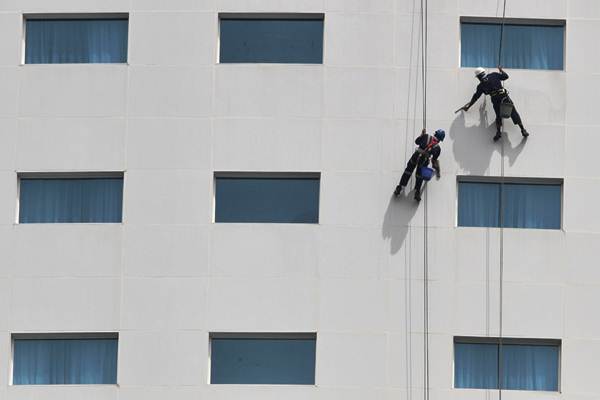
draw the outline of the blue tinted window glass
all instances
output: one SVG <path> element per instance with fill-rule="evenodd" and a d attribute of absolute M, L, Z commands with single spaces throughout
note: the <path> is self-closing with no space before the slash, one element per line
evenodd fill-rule
<path fill-rule="evenodd" d="M 461 67 L 495 67 L 499 64 L 509 68 L 556 70 L 562 70 L 564 59 L 564 26 L 526 25 L 520 25 L 506 24 L 504 30 L 504 39 L 502 57 L 502 62 L 498 62 L 501 29 L 499 24 L 471 23 L 461 23 Z"/>
<path fill-rule="evenodd" d="M 28 19 L 26 23 L 26 40 L 25 63 L 29 64 L 76 63 L 127 63 L 128 19 L 50 19 L 46 20 Z"/>
<path fill-rule="evenodd" d="M 216 200 L 215 222 L 261 223 L 318 223 L 319 207 L 319 178 L 216 178 Z"/>
<path fill-rule="evenodd" d="M 494 344 L 464 343 L 455 343 L 455 388 L 470 388 L 493 389 L 498 387 L 498 345 Z"/>
<path fill-rule="evenodd" d="M 559 347 L 548 345 L 502 345 L 503 375 L 503 388 L 513 390 L 529 390 L 552 391 L 558 391 Z"/>
<path fill-rule="evenodd" d="M 40 340 L 14 340 L 13 384 L 17 385 L 56 384 L 116 384 L 117 376 L 117 351 L 118 343 L 117 339 L 54 339 Z"/>
<path fill-rule="evenodd" d="M 492 183 L 459 182 L 458 199 L 458 226 L 473 227 L 499 227 L 499 220 L 500 214 L 499 210 L 500 196 L 500 189 L 498 184 Z"/>
<path fill-rule="evenodd" d="M 499 227 L 501 217 L 503 218 L 504 226 L 510 228 L 553 229 L 561 229 L 561 184 L 525 184 L 505 183 L 503 186 L 499 183 L 459 182 L 458 211 L 458 226 L 483 227 Z M 502 201 L 504 215 L 500 216 L 500 193 L 503 189 Z"/>
<path fill-rule="evenodd" d="M 504 226 L 512 228 L 560 229 L 561 225 L 561 185 L 514 184 L 504 184 Z"/>
<path fill-rule="evenodd" d="M 315 381 L 315 361 L 316 339 L 221 339 L 213 338 L 211 348 L 211 384 L 298 384 L 313 385 Z"/>
<path fill-rule="evenodd" d="M 320 64 L 323 60 L 323 19 L 220 19 L 220 63 L 311 63 Z"/>
<path fill-rule="evenodd" d="M 19 213 L 19 223 L 121 223 L 122 215 L 123 178 L 52 179 L 27 179 L 23 178 L 20 182 Z"/>
<path fill-rule="evenodd" d="M 503 367 L 501 372 L 503 389 L 513 390 L 558 391 L 559 349 L 559 345 L 540 345 L 504 344 L 500 347 L 498 343 L 455 343 L 455 388 L 498 389 L 498 379 L 499 375 L 498 366 L 501 358 Z"/>

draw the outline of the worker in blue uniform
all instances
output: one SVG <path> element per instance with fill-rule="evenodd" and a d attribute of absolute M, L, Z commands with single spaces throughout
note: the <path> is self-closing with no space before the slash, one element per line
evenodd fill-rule
<path fill-rule="evenodd" d="M 427 134 L 425 129 L 423 129 L 421 135 L 415 140 L 415 144 L 418 146 L 409 160 L 399 183 L 393 193 L 396 198 L 407 184 L 415 169 L 417 169 L 416 176 L 414 199 L 417 201 L 421 201 L 421 188 L 423 181 L 421 174 L 421 168 L 429 166 L 430 160 L 438 178 L 440 177 L 440 167 L 438 159 L 441 153 L 440 143 L 445 139 L 445 131 L 440 129 L 436 130 L 433 136 Z"/>
<path fill-rule="evenodd" d="M 500 105 L 506 101 L 512 103 L 507 91 L 503 88 L 502 81 L 507 80 L 510 76 L 498 65 L 499 72 L 494 72 L 487 74 L 485 69 L 480 67 L 475 70 L 475 75 L 480 82 L 477 87 L 476 91 L 469 102 L 459 110 L 468 111 L 471 106 L 477 101 L 482 94 L 490 95 L 496 116 L 496 126 L 497 132 L 493 139 L 495 142 L 501 138 L 502 117 L 500 115 Z M 511 116 L 513 123 L 519 126 L 523 137 L 527 137 L 530 135 L 524 127 L 520 116 L 513 104 Z"/>

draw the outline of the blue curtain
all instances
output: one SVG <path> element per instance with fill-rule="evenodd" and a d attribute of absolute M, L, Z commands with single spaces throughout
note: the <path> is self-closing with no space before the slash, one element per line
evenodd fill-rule
<path fill-rule="evenodd" d="M 558 229 L 561 227 L 561 185 L 515 184 L 504 184 L 504 197 L 503 201 L 504 207 L 504 226 L 512 228 Z"/>
<path fill-rule="evenodd" d="M 455 388 L 462 388 L 494 389 L 498 387 L 498 345 L 494 344 L 466 343 L 455 343 Z"/>
<path fill-rule="evenodd" d="M 316 339 L 220 339 L 216 338 L 211 340 L 211 384 L 298 384 L 313 385 L 315 381 L 315 361 Z"/>
<path fill-rule="evenodd" d="M 504 29 L 504 41 L 501 65 L 509 68 L 559 70 L 563 70 L 564 54 L 564 26 L 524 25 L 507 24 Z M 461 67 L 495 67 L 499 64 L 498 60 L 501 29 L 499 24 L 469 23 L 461 23 Z"/>
<path fill-rule="evenodd" d="M 56 19 L 46 20 L 28 19 L 26 23 L 26 48 L 25 63 L 30 64 L 69 63 L 127 63 L 128 19 Z"/>
<path fill-rule="evenodd" d="M 13 385 L 58 384 L 116 384 L 117 378 L 117 339 L 49 339 L 45 340 L 29 339 L 16 339 L 14 345 Z"/>
<path fill-rule="evenodd" d="M 557 184 L 552 185 L 542 184 L 523 184 L 505 183 L 503 189 L 505 195 L 501 196 L 502 185 L 497 183 L 459 182 L 458 211 L 458 226 L 475 227 L 500 227 L 500 200 L 502 196 L 504 226 L 510 228 L 551 229 L 561 229 L 561 185 Z"/>
<path fill-rule="evenodd" d="M 559 351 L 558 346 L 526 345 L 502 345 L 503 373 L 503 388 L 514 390 L 527 390 L 558 391 L 558 373 Z"/>
<path fill-rule="evenodd" d="M 473 227 L 498 227 L 500 219 L 499 205 L 500 203 L 500 188 L 498 184 L 493 183 L 459 182 L 458 199 L 458 226 Z"/>
<path fill-rule="evenodd" d="M 320 182 L 319 178 L 216 178 L 216 200 L 215 222 L 259 223 L 318 223 L 319 209 L 319 192 Z"/>
<path fill-rule="evenodd" d="M 502 361 L 502 388 L 512 390 L 558 391 L 559 345 L 537 345 L 503 344 L 502 349 L 502 357 L 499 356 L 500 346 L 495 343 L 455 343 L 455 388 L 497 389 L 499 373 L 498 368 L 500 357 Z"/>
<path fill-rule="evenodd" d="M 312 63 L 321 64 L 323 60 L 323 19 L 220 19 L 220 63 Z"/>
<path fill-rule="evenodd" d="M 122 221 L 123 178 L 87 178 L 85 179 L 21 179 L 19 203 L 20 207 L 19 218 L 19 223 L 117 223 Z"/>

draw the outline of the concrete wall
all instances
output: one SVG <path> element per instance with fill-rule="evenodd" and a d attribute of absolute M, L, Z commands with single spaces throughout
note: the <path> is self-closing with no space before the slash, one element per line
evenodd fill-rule
<path fill-rule="evenodd" d="M 419 0 L 2 0 L 0 12 L 0 399 L 18 400 L 291 399 L 417 399 L 422 397 L 423 211 L 409 197 L 394 201 L 390 197 L 420 129 Z M 562 339 L 561 393 L 508 392 L 504 399 L 597 399 L 600 395 L 600 321 L 595 312 L 600 299 L 600 272 L 595 251 L 600 243 L 600 177 L 593 151 L 598 133 L 596 93 L 600 90 L 600 3 L 596 0 L 508 0 L 508 17 L 566 19 L 566 71 L 511 70 L 507 85 L 532 135 L 525 144 L 511 123 L 504 141 L 504 165 L 508 176 L 564 178 L 563 231 L 505 230 L 504 335 Z M 429 127 L 447 129 L 441 160 L 444 176 L 426 189 L 429 214 L 431 398 L 481 400 L 496 397 L 495 391 L 453 389 L 453 335 L 498 335 L 499 230 L 456 227 L 456 175 L 500 175 L 502 147 L 490 141 L 494 131 L 491 104 L 479 102 L 468 114 L 454 115 L 453 111 L 468 100 L 476 84 L 470 69 L 459 69 L 459 16 L 500 16 L 498 0 L 430 0 Z M 318 341 L 316 387 L 208 386 L 208 333 L 212 331 L 317 331 Z M 116 331 L 120 332 L 118 386 L 9 387 L 10 333 L 64 331 Z M 117 225 L 15 225 L 17 171 L 73 171 L 125 170 L 124 220 Z M 320 225 L 212 224 L 213 171 L 321 171 Z M 129 65 L 21 65 L 22 12 L 130 12 Z M 217 65 L 217 13 L 232 12 L 325 12 L 324 65 Z"/>

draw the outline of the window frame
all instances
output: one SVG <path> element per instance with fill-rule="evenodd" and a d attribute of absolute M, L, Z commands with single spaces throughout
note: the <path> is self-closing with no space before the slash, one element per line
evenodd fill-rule
<path fill-rule="evenodd" d="M 456 209 L 455 220 L 455 228 L 480 229 L 509 229 L 547 231 L 559 231 L 564 232 L 564 178 L 519 177 L 479 176 L 474 175 L 457 175 L 456 184 L 455 211 Z M 497 184 L 518 184 L 541 185 L 551 185 L 560 186 L 560 228 L 556 229 L 540 228 L 528 228 L 506 227 L 499 226 L 497 227 L 483 227 L 463 226 L 459 225 L 458 215 L 459 203 L 459 196 L 460 184 L 464 182 L 468 183 Z"/>
<path fill-rule="evenodd" d="M 317 386 L 316 380 L 317 372 L 317 359 L 318 347 L 317 332 L 209 332 L 208 349 L 208 355 L 207 384 L 213 386 L 288 386 L 311 387 Z M 211 367 L 212 353 L 212 339 L 288 339 L 292 340 L 297 339 L 311 339 L 315 341 L 315 375 L 313 384 L 250 384 L 236 383 L 228 384 L 212 383 L 211 380 L 212 371 Z"/>
<path fill-rule="evenodd" d="M 558 347 L 557 374 L 557 391 L 541 391 L 518 389 L 514 389 L 502 388 L 503 391 L 524 392 L 551 393 L 562 393 L 561 389 L 562 361 L 562 339 L 542 338 L 526 338 L 504 337 L 506 338 L 492 337 L 462 336 L 454 336 L 452 346 L 452 388 L 455 390 L 499 390 L 499 388 L 494 389 L 472 388 L 462 388 L 456 387 L 456 382 L 455 378 L 456 372 L 456 367 L 455 363 L 456 357 L 456 344 L 489 344 L 500 345 L 501 340 L 503 345 L 555 346 Z"/>
<path fill-rule="evenodd" d="M 217 36 L 216 57 L 215 61 L 217 65 L 252 65 L 256 64 L 261 65 L 292 65 L 315 66 L 320 66 L 324 65 L 326 50 L 325 42 L 326 32 L 325 13 L 303 12 L 291 12 L 287 13 L 281 12 L 219 12 L 217 16 Z M 221 45 L 221 21 L 229 19 L 262 20 L 268 19 L 279 20 L 323 20 L 322 63 L 263 63 L 255 62 L 229 63 L 220 61 Z"/>
<path fill-rule="evenodd" d="M 322 176 L 321 172 L 285 172 L 231 171 L 216 171 L 213 173 L 212 214 L 212 224 L 242 224 L 249 225 L 253 224 L 280 225 L 321 225 L 321 211 L 322 187 L 321 182 Z M 230 178 L 269 179 L 273 178 L 306 179 L 318 179 L 319 183 L 319 202 L 317 212 L 317 216 L 318 222 L 314 223 L 290 223 L 268 222 L 216 222 L 216 204 L 217 200 L 216 196 L 217 188 L 217 182 L 218 178 Z"/>
<path fill-rule="evenodd" d="M 123 224 L 125 220 L 125 186 L 126 182 L 125 177 L 125 171 L 117 171 L 95 172 L 89 171 L 73 172 L 34 172 L 22 171 L 17 173 L 16 208 L 14 225 L 37 225 L 48 224 L 46 225 L 68 224 L 73 225 L 108 224 L 112 225 L 117 224 Z M 122 209 L 122 215 L 121 222 L 79 222 L 57 223 L 20 223 L 21 181 L 23 179 L 87 179 L 100 178 L 121 178 L 123 182 Z"/>
<path fill-rule="evenodd" d="M 567 54 L 567 19 L 553 19 L 531 18 L 510 18 L 508 17 L 503 20 L 506 25 L 541 26 L 563 27 L 563 69 L 542 69 L 520 68 L 506 67 L 507 69 L 523 71 L 548 72 L 553 73 L 567 72 L 567 63 L 568 59 Z M 458 33 L 459 35 L 458 46 L 458 69 L 473 69 L 473 67 L 462 67 L 462 30 L 461 28 L 463 23 L 472 24 L 489 24 L 502 25 L 502 17 L 460 16 Z"/>
<path fill-rule="evenodd" d="M 20 60 L 21 66 L 25 66 L 72 65 L 129 65 L 130 42 L 129 37 L 129 26 L 130 16 L 128 12 L 123 12 L 107 13 L 102 12 L 98 13 L 22 13 L 21 55 Z M 26 63 L 26 49 L 27 27 L 27 20 L 102 20 L 104 19 L 120 19 L 128 21 L 127 59 L 127 61 L 123 63 L 32 63 Z"/>
<path fill-rule="evenodd" d="M 45 387 L 52 386 L 119 386 L 119 355 L 120 351 L 119 332 L 34 332 L 14 332 L 10 334 L 9 378 L 8 383 L 9 386 L 22 386 L 26 387 L 37 386 Z M 113 339 L 117 340 L 117 358 L 116 375 L 117 379 L 115 383 L 103 384 L 67 384 L 69 385 L 55 384 L 25 385 L 15 385 L 13 381 L 14 377 L 14 346 L 15 340 L 53 340 L 51 339 L 65 340 L 74 339 L 72 340 L 83 339 Z"/>

